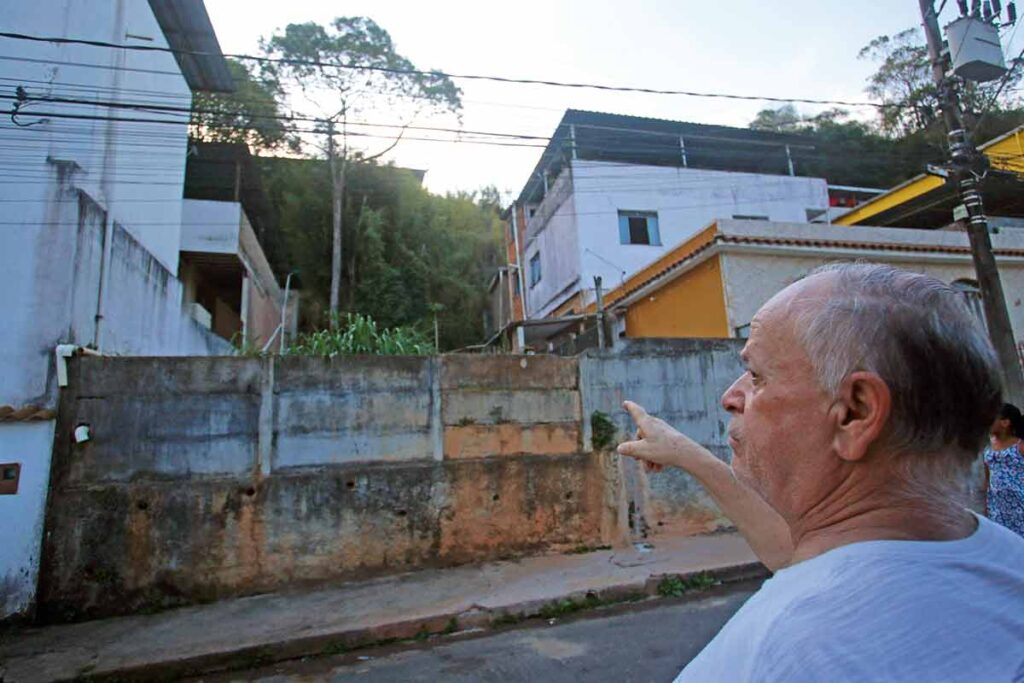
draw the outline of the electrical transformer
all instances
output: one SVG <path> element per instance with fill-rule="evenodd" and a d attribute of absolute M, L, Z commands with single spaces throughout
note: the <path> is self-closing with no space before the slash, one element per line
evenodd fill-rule
<path fill-rule="evenodd" d="M 954 73 L 968 81 L 982 82 L 991 81 L 1002 77 L 1007 70 L 997 27 L 991 23 L 971 16 L 965 16 L 954 21 L 945 28 Z"/>

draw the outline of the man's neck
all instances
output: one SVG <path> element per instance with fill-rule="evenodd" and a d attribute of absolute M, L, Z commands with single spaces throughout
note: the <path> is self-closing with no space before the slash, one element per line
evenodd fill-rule
<path fill-rule="evenodd" d="M 803 561 L 844 545 L 860 542 L 878 540 L 926 541 L 948 541 L 961 539 L 973 534 L 978 522 L 967 510 L 957 505 L 946 496 L 922 497 L 875 493 L 864 497 L 838 496 L 832 501 L 824 501 L 790 526 L 795 548 L 791 564 Z"/>

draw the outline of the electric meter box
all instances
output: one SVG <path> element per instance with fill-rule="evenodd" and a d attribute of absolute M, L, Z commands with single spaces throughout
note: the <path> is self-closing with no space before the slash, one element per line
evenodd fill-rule
<path fill-rule="evenodd" d="M 968 81 L 983 82 L 995 80 L 1002 77 L 1007 71 L 997 26 L 979 19 L 970 16 L 957 19 L 945 28 L 954 73 Z"/>

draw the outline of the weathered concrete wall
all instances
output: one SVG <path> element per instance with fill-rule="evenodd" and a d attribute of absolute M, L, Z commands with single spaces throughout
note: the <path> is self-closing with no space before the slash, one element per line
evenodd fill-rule
<path fill-rule="evenodd" d="M 624 400 L 632 400 L 700 443 L 727 462 L 731 459 L 726 432 L 728 415 L 719 403 L 721 395 L 744 370 L 739 357 L 742 340 L 643 339 L 632 340 L 616 354 L 588 351 L 580 360 L 585 415 L 589 418 L 595 410 L 606 413 L 617 426 L 619 441 L 632 435 L 635 427 L 622 406 Z M 681 471 L 673 469 L 650 475 L 626 458 L 624 469 L 627 503 L 632 508 L 630 523 L 635 536 L 650 533 L 690 534 L 713 530 L 729 523 L 695 480 Z"/>
<path fill-rule="evenodd" d="M 428 566 L 468 562 L 603 542 L 612 524 L 602 458 L 582 452 L 577 361 L 573 358 L 455 358 L 223 359 L 81 358 L 71 363 L 71 384 L 61 403 L 39 597 L 40 615 L 54 620 L 90 617 L 282 588 L 300 583 L 344 579 Z M 87 422 L 95 437 L 83 446 L 70 444 L 71 427 Z"/>
<path fill-rule="evenodd" d="M 580 451 L 581 403 L 578 384 L 578 366 L 576 360 L 550 356 L 452 356 L 445 359 L 441 380 L 443 395 L 444 454 L 446 459 L 504 456 L 517 454 L 548 455 L 564 455 Z"/>

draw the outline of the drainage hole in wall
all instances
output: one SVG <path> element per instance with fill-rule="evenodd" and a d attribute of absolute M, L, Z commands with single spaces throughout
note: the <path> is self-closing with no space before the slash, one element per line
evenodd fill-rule
<path fill-rule="evenodd" d="M 253 496 L 256 492 L 255 488 L 254 487 L 250 487 L 245 490 L 245 495 L 248 496 Z"/>
<path fill-rule="evenodd" d="M 351 489 L 355 488 L 355 482 L 353 481 L 349 481 L 347 482 L 346 483 L 346 488 Z"/>
<path fill-rule="evenodd" d="M 492 501 L 499 501 L 500 497 L 500 496 L 496 494 L 492 496 Z"/>
<path fill-rule="evenodd" d="M 137 502 L 136 506 L 138 510 L 143 511 L 148 510 L 149 506 L 148 502 L 141 500 Z"/>
<path fill-rule="evenodd" d="M 397 513 L 397 515 L 401 517 L 405 517 L 407 515 L 407 511 L 405 510 L 398 510 Z"/>
<path fill-rule="evenodd" d="M 572 500 L 573 496 L 573 492 L 570 491 L 565 493 L 565 499 L 568 500 Z"/>

